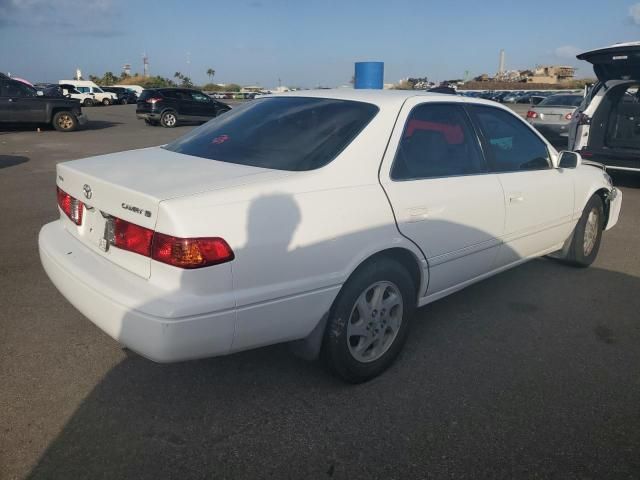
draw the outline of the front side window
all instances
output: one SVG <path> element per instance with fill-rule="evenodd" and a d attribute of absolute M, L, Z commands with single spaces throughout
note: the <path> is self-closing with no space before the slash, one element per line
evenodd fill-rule
<path fill-rule="evenodd" d="M 486 152 L 492 165 L 492 169 L 497 172 L 506 172 L 547 169 L 552 166 L 546 144 L 523 122 L 510 113 L 497 108 L 474 105 L 469 107 L 482 131 L 486 142 Z"/>
<path fill-rule="evenodd" d="M 374 105 L 362 102 L 322 98 L 290 97 L 260 99 L 236 108 L 214 119 L 164 147 L 171 151 L 213 160 L 279 170 L 300 171 L 317 169 L 329 163 L 354 140 L 378 112 L 378 108 Z"/>
<path fill-rule="evenodd" d="M 390 176 L 394 180 L 403 180 L 466 175 L 484 173 L 486 169 L 477 138 L 463 109 L 459 105 L 445 104 L 431 104 L 427 103 L 414 108 L 408 117 L 396 154 Z"/>
<path fill-rule="evenodd" d="M 80 92 L 81 93 L 90 93 L 90 89 L 87 87 L 76 87 L 76 90 Z"/>
<path fill-rule="evenodd" d="M 20 82 L 14 81 L 9 81 L 6 85 L 5 92 L 6 90 L 6 96 L 13 97 L 31 97 L 36 96 L 36 91 L 32 88 L 27 85 Z"/>

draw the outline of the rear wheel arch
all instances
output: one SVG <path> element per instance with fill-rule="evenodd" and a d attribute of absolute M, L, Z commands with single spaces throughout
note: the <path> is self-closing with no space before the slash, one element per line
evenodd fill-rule
<path fill-rule="evenodd" d="M 421 266 L 421 262 L 415 253 L 408 249 L 403 247 L 393 247 L 376 252 L 361 261 L 355 269 L 350 274 L 344 283 L 347 283 L 356 273 L 367 265 L 381 258 L 389 259 L 398 263 L 407 270 L 412 279 L 414 285 L 416 296 L 416 303 L 423 283 L 424 277 Z"/>

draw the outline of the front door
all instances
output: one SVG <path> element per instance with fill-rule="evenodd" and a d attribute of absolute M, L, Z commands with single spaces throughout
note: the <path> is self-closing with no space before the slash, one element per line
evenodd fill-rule
<path fill-rule="evenodd" d="M 502 188 L 496 175 L 489 172 L 482 153 L 477 135 L 465 111 L 459 102 L 434 103 L 414 98 L 406 101 L 383 161 L 380 178 L 394 211 L 399 230 L 422 250 L 429 263 L 429 276 L 428 295 L 442 294 L 493 269 L 504 225 L 505 215 Z"/>
<path fill-rule="evenodd" d="M 37 123 L 46 121 L 45 110 L 45 102 L 38 97 L 34 88 L 28 86 L 21 82 L 11 80 L 6 82 L 5 91 L 6 95 L 3 99 L 2 103 L 6 102 L 9 106 L 8 112 L 9 114 L 9 121 Z"/>
<path fill-rule="evenodd" d="M 488 106 L 472 105 L 467 108 L 482 134 L 484 149 L 492 171 L 496 172 L 504 191 L 504 200 L 506 208 L 506 219 L 503 239 L 504 243 L 497 262 L 499 267 L 519 260 L 536 256 L 565 241 L 570 234 L 573 223 L 574 194 L 573 171 L 556 168 L 547 143 L 524 121 L 504 109 Z"/>

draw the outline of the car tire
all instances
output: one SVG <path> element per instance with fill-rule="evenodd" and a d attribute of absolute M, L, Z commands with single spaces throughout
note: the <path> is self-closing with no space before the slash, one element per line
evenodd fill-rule
<path fill-rule="evenodd" d="M 591 197 L 584 209 L 582 215 L 575 228 L 570 247 L 567 254 L 566 259 L 569 263 L 575 266 L 585 268 L 591 265 L 596 258 L 600 247 L 605 222 L 603 201 L 600 196 L 596 194 Z"/>
<path fill-rule="evenodd" d="M 321 354 L 323 361 L 330 371 L 349 383 L 361 383 L 379 375 L 391 365 L 401 350 L 406 340 L 410 322 L 416 307 L 416 287 L 408 271 L 399 263 L 391 259 L 381 257 L 368 262 L 359 268 L 343 286 L 331 309 L 324 336 Z"/>
<path fill-rule="evenodd" d="M 111 105 L 111 100 L 108 98 L 104 98 L 101 103 L 102 103 L 103 106 L 107 106 Z"/>
<path fill-rule="evenodd" d="M 123 105 L 127 105 L 128 103 L 128 102 L 127 98 L 123 98 L 121 101 L 122 106 Z"/>
<path fill-rule="evenodd" d="M 177 124 L 177 116 L 175 112 L 173 111 L 164 111 L 161 116 L 160 123 L 163 127 L 168 128 L 172 128 L 176 126 Z"/>
<path fill-rule="evenodd" d="M 54 114 L 52 121 L 52 125 L 56 130 L 64 132 L 68 132 L 76 130 L 78 125 L 78 121 L 75 115 L 68 111 L 59 111 Z"/>
<path fill-rule="evenodd" d="M 88 107 L 93 106 L 93 100 L 86 98 L 83 102 L 83 106 Z"/>

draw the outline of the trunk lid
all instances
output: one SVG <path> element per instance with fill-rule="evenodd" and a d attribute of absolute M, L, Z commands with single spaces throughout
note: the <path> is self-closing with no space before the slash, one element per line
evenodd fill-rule
<path fill-rule="evenodd" d="M 96 252 L 124 268 L 145 278 L 149 277 L 151 260 L 147 257 L 106 245 L 110 217 L 116 217 L 151 230 L 155 228 L 160 201 L 256 182 L 290 174 L 290 172 L 273 170 L 215 161 L 168 151 L 158 147 L 105 155 L 57 164 L 57 184 L 59 188 L 84 203 L 82 224 L 77 226 L 63 215 L 66 227 L 76 238 Z"/>
<path fill-rule="evenodd" d="M 587 61 L 593 64 L 594 71 L 599 81 L 604 82 L 611 80 L 640 80 L 640 42 L 632 42 L 628 43 L 622 43 L 606 47 L 583 53 L 577 56 L 578 59 Z"/>

